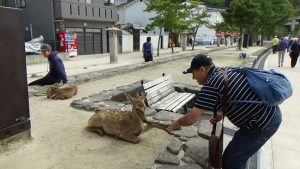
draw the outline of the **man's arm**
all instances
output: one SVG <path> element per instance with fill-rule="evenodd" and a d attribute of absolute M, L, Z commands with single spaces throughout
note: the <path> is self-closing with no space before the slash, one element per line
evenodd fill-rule
<path fill-rule="evenodd" d="M 205 110 L 194 107 L 191 112 L 188 113 L 184 116 L 171 124 L 167 129 L 167 130 L 171 132 L 172 131 L 178 129 L 182 126 L 189 126 L 193 124 L 198 121 L 198 120 L 201 116 Z"/>

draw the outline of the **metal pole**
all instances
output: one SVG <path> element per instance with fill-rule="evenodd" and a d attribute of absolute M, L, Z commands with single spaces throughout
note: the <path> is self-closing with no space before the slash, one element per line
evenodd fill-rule
<path fill-rule="evenodd" d="M 17 8 L 17 0 L 15 0 L 15 8 Z"/>

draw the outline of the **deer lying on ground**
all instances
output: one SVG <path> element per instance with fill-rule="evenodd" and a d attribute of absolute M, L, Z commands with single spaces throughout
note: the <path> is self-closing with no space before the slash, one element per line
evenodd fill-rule
<path fill-rule="evenodd" d="M 102 136 L 106 134 L 110 136 L 113 136 L 119 139 L 134 143 L 139 143 L 140 139 L 138 137 L 141 133 L 149 130 L 154 127 L 162 129 L 166 131 L 166 127 L 151 123 L 146 121 L 144 112 L 146 108 L 144 101 L 146 97 L 146 93 L 138 98 L 135 98 L 125 93 L 125 94 L 129 99 L 132 105 L 132 112 L 127 111 L 123 111 L 116 109 L 110 109 L 97 111 L 89 120 L 86 129 L 89 131 L 95 132 Z M 148 124 L 145 127 L 144 123 Z"/>
<path fill-rule="evenodd" d="M 70 84 L 61 85 L 57 84 L 55 84 L 51 86 L 47 89 L 47 98 L 59 100 L 68 99 L 76 95 L 78 90 L 76 85 Z"/>

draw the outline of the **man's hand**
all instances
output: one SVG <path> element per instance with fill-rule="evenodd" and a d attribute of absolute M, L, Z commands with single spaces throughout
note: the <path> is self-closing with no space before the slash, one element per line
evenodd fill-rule
<path fill-rule="evenodd" d="M 173 132 L 172 131 L 179 129 L 180 129 L 181 126 L 179 122 L 178 121 L 178 120 L 174 122 L 167 127 L 167 129 L 166 129 L 169 134 Z"/>
<path fill-rule="evenodd" d="M 222 113 L 217 113 L 216 117 L 213 117 L 213 116 L 209 119 L 210 123 L 215 124 L 220 121 L 221 121 L 223 117 Z"/>

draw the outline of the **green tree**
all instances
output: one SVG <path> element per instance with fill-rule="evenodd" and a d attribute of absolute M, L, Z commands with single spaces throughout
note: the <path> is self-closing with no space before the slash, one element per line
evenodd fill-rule
<path fill-rule="evenodd" d="M 259 21 L 256 26 L 258 32 L 264 36 L 271 36 L 280 34 L 282 29 L 284 25 L 288 20 L 288 18 L 292 15 L 293 11 L 293 8 L 288 0 L 265 0 L 260 2 L 260 14 Z"/>
<path fill-rule="evenodd" d="M 175 0 L 145 0 L 146 6 L 147 4 L 146 12 L 150 12 L 155 11 L 157 15 L 153 18 L 152 17 L 152 21 L 150 25 L 151 28 L 155 27 L 159 27 L 160 29 L 164 28 L 170 31 L 170 35 L 171 40 L 174 40 L 173 34 L 179 33 L 183 30 L 187 28 L 186 22 L 182 22 L 187 16 L 188 15 L 185 9 L 185 5 L 182 3 Z M 174 53 L 173 45 L 171 45 L 172 53 Z M 160 45 L 160 40 L 161 34 L 159 37 L 158 46 Z M 159 51 L 158 49 L 158 53 L 159 55 Z"/>
<path fill-rule="evenodd" d="M 185 9 L 187 10 L 188 16 L 186 20 L 188 26 L 187 30 L 192 33 L 194 38 L 193 41 L 193 42 L 195 42 L 196 34 L 197 34 L 199 27 L 203 25 L 210 26 L 208 21 L 207 18 L 211 15 L 207 13 L 206 9 L 201 6 L 200 7 L 200 2 L 196 0 L 192 0 L 188 3 L 187 2 L 186 7 Z M 194 47 L 195 43 L 192 43 L 192 50 L 194 50 Z"/>
<path fill-rule="evenodd" d="M 300 16 L 300 1 L 298 0 L 289 0 L 290 4 L 292 5 L 294 10 L 293 15 L 296 16 Z"/>
<path fill-rule="evenodd" d="M 261 0 L 232 0 L 230 4 L 230 9 L 226 11 L 228 12 L 223 12 L 222 15 L 224 18 L 225 22 L 231 25 L 238 27 L 239 29 L 240 34 L 238 47 L 241 51 L 242 41 L 242 36 L 246 29 L 250 27 L 258 22 L 259 14 L 260 14 L 259 7 L 259 1 Z"/>
<path fill-rule="evenodd" d="M 225 0 L 203 0 L 204 4 L 210 7 L 215 7 L 220 8 L 225 7 Z"/>

